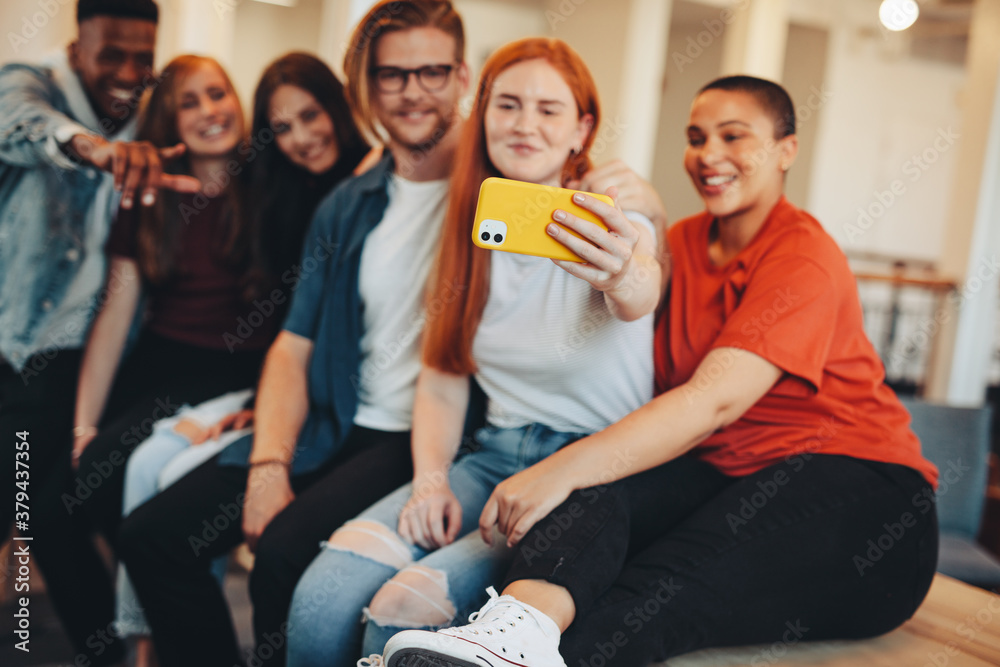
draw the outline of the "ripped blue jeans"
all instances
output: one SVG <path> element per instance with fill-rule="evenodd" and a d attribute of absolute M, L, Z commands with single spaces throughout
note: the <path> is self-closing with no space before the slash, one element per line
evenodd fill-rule
<path fill-rule="evenodd" d="M 360 657 L 381 652 L 388 638 L 405 628 L 433 629 L 461 623 L 486 601 L 485 587 L 500 583 L 510 561 L 510 552 L 499 539 L 492 548 L 483 543 L 478 531 L 478 519 L 496 484 L 587 434 L 558 432 L 538 423 L 518 428 L 488 427 L 475 432 L 476 450 L 459 458 L 449 471 L 449 485 L 462 506 L 461 532 L 454 542 L 433 552 L 405 543 L 396 533 L 399 514 L 413 492 L 410 484 L 395 491 L 343 526 L 339 531 L 358 531 L 376 536 L 385 543 L 386 558 L 379 561 L 323 542 L 320 552 L 301 577 L 293 597 L 288 620 L 288 667 L 353 667 Z M 425 626 L 412 620 L 379 616 L 368 611 L 368 604 L 383 586 L 401 586 L 433 607 L 448 622 Z M 430 597 L 400 582 L 391 581 L 396 574 L 410 572 L 427 578 L 441 593 Z"/>

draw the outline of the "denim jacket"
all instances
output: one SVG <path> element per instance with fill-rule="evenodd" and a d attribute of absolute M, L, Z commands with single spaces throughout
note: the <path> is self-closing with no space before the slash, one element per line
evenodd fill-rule
<path fill-rule="evenodd" d="M 357 409 L 362 357 L 361 340 L 364 333 L 364 308 L 359 289 L 361 256 L 368 234 L 381 222 L 389 202 L 388 187 L 394 164 L 391 155 L 386 155 L 379 163 L 363 174 L 346 180 L 321 202 L 315 213 L 305 241 L 298 284 L 283 329 L 313 341 L 314 345 L 308 371 L 309 412 L 298 438 L 290 472 L 295 475 L 314 471 L 335 455 L 353 425 Z M 470 398 L 464 430 L 467 436 L 485 424 L 486 397 L 474 379 L 470 378 Z M 253 433 L 234 442 L 219 455 L 218 465 L 246 466 L 252 449 Z"/>
<path fill-rule="evenodd" d="M 33 355 L 83 347 L 87 330 L 100 306 L 99 296 L 106 272 L 103 247 L 117 199 L 110 175 L 69 159 L 58 146 L 77 133 L 104 134 L 79 80 L 62 55 L 43 65 L 9 64 L 0 69 L 0 359 L 21 371 Z M 112 138 L 130 140 L 136 127 L 134 118 Z"/>
<path fill-rule="evenodd" d="M 367 172 L 342 182 L 319 204 L 305 239 L 300 275 L 283 329 L 314 341 L 308 373 L 309 412 L 298 438 L 291 474 L 300 474 L 314 470 L 335 454 L 353 423 L 358 402 L 357 391 L 361 360 L 360 344 L 363 333 L 363 307 L 358 286 L 361 256 L 366 237 L 381 221 L 388 204 L 388 184 L 393 165 L 391 156 L 387 155 Z M 253 434 L 238 439 L 220 454 L 219 465 L 246 465 L 252 446 Z"/>

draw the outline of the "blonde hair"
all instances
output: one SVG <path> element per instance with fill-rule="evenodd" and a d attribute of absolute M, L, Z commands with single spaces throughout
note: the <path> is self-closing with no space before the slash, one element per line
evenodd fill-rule
<path fill-rule="evenodd" d="M 462 21 L 449 0 L 381 0 L 371 9 L 354 30 L 344 58 L 343 67 L 347 81 L 345 90 L 358 126 L 375 138 L 380 138 L 375 115 L 371 108 L 371 69 L 373 65 L 373 52 L 379 37 L 388 33 L 414 28 L 429 27 L 437 28 L 455 39 L 455 62 L 464 62 L 465 39 Z"/>

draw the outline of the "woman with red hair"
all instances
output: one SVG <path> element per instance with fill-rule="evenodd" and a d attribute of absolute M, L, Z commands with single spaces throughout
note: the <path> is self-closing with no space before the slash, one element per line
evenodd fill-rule
<path fill-rule="evenodd" d="M 475 248 L 470 239 L 479 188 L 485 177 L 497 176 L 556 187 L 574 183 L 590 170 L 589 151 L 600 116 L 594 80 L 578 55 L 559 39 L 528 38 L 500 48 L 485 65 L 472 112 L 455 159 L 450 200 L 435 268 L 429 283 L 423 357 L 414 405 L 412 447 L 415 479 L 336 531 L 301 578 L 289 613 L 289 666 L 353 664 L 360 652 L 375 653 L 401 628 L 441 628 L 482 605 L 482 590 L 501 575 L 510 557 L 506 544 L 486 545 L 475 531 L 481 511 L 496 484 L 585 435 L 604 429 L 650 399 L 652 387 L 652 316 L 661 286 L 653 224 L 641 214 L 626 217 L 620 208 L 578 193 L 573 202 L 604 220 L 607 230 L 558 209 L 546 231 L 584 260 L 581 264 Z M 487 425 L 465 444 L 462 435 L 473 376 L 487 397 Z"/>

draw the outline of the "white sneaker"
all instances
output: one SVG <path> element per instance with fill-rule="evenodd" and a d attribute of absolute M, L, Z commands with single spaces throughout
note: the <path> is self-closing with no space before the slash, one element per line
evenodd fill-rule
<path fill-rule="evenodd" d="M 356 667 L 384 667 L 384 664 L 380 655 L 376 654 L 372 654 L 367 658 L 362 658 L 356 663 Z"/>
<path fill-rule="evenodd" d="M 489 587 L 490 599 L 482 609 L 469 617 L 470 625 L 444 629 L 434 633 L 416 630 L 404 631 L 393 636 L 387 643 L 383 654 L 386 667 L 566 667 L 558 651 L 560 632 L 554 621 L 538 610 L 507 595 L 498 596 L 494 588 Z"/>

